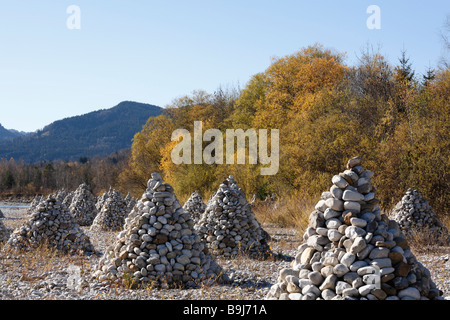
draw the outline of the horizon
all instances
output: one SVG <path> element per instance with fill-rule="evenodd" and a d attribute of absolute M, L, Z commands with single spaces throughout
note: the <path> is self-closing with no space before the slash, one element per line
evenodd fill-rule
<path fill-rule="evenodd" d="M 155 107 L 158 107 L 163 108 L 149 103 L 138 102 L 140 101 L 137 101 L 125 100 L 120 102 L 115 105 L 108 108 L 102 108 L 93 110 L 82 114 L 70 115 L 67 116 L 63 118 L 54 120 L 55 121 L 50 122 L 42 127 L 37 129 L 33 131 L 20 131 L 13 128 L 5 128 L 0 121 L 0 126 L 3 126 L 6 130 L 19 132 L 23 134 L 37 133 L 39 131 L 50 125 L 55 122 L 62 121 L 67 119 L 79 117 L 93 113 L 111 109 L 118 106 L 122 103 L 127 102 L 137 103 L 140 104 L 144 104 Z"/>
<path fill-rule="evenodd" d="M 274 57 L 284 57 L 316 43 L 346 55 L 345 64 L 351 66 L 356 65 L 358 56 L 365 47 L 371 46 L 381 53 L 391 65 L 396 66 L 403 49 L 419 78 L 429 67 L 436 68 L 445 52 L 440 36 L 445 19 L 450 12 L 450 3 L 440 0 L 420 3 L 377 1 L 354 1 L 343 3 L 324 1 L 319 4 L 286 1 L 275 3 L 270 1 L 224 2 L 195 0 L 188 2 L 176 1 L 172 4 L 151 2 L 125 3 L 118 1 L 89 3 L 87 0 L 37 3 L 29 1 L 5 4 L 0 16 L 0 38 L 4 46 L 1 54 L 0 122 L 5 128 L 26 132 L 34 132 L 55 121 L 113 107 L 125 100 L 155 105 L 164 108 L 175 99 L 201 89 L 210 93 L 220 87 L 244 87 L 252 76 L 267 69 Z M 380 7 L 380 29 L 368 29 L 367 21 L 371 14 L 366 11 L 371 4 Z M 74 13 L 70 5 L 79 7 L 79 29 L 69 29 Z"/>

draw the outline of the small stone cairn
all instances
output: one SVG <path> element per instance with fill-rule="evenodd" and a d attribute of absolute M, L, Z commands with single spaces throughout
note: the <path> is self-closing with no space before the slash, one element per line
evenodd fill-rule
<path fill-rule="evenodd" d="M 45 197 L 40 195 L 36 195 L 33 199 L 30 205 L 27 209 L 26 213 L 29 214 L 31 214 L 39 203 L 40 203 L 41 200 L 45 200 Z"/>
<path fill-rule="evenodd" d="M 199 236 L 193 230 L 194 223 L 189 214 L 184 211 L 176 197 L 173 188 L 162 180 L 161 176 L 157 173 L 153 173 L 145 191 L 136 205 L 125 221 L 124 230 L 117 235 L 117 241 L 109 249 L 100 262 L 92 276 L 100 280 L 131 279 L 135 286 L 146 284 L 164 288 L 177 287 L 195 287 L 201 282 L 212 282 L 219 281 L 222 277 L 222 270 L 209 255 Z"/>
<path fill-rule="evenodd" d="M 96 202 L 96 197 L 92 194 L 87 185 L 88 184 L 82 183 L 75 191 L 72 201 L 69 207 L 70 213 L 74 216 L 75 220 L 79 225 L 84 226 L 90 226 L 95 218 L 98 212 L 95 206 Z"/>
<path fill-rule="evenodd" d="M 255 258 L 267 258 L 271 253 L 269 245 L 270 237 L 256 219 L 251 207 L 242 191 L 235 182 L 234 178 L 231 175 L 221 183 L 218 190 L 210 199 L 205 210 L 195 227 L 198 232 L 207 245 L 209 249 L 214 255 L 229 258 L 234 257 L 240 253 L 244 253 Z"/>
<path fill-rule="evenodd" d="M 88 237 L 74 220 L 67 207 L 57 200 L 54 195 L 50 195 L 48 198 L 38 204 L 33 211 L 28 221 L 22 226 L 14 231 L 8 240 L 7 245 L 13 248 L 17 248 L 23 250 L 34 249 L 42 245 L 46 245 L 51 248 L 55 248 L 68 253 L 81 253 L 94 252 L 94 248 Z"/>
<path fill-rule="evenodd" d="M 109 195 L 108 195 L 112 190 L 111 186 L 108 192 L 105 192 L 101 195 L 97 197 L 97 200 L 95 206 L 98 212 L 101 210 L 105 202 Z"/>
<path fill-rule="evenodd" d="M 55 197 L 59 202 L 63 202 L 66 197 L 68 194 L 68 192 L 63 188 L 58 190 L 57 191 Z"/>
<path fill-rule="evenodd" d="M 415 257 L 411 251 L 405 238 L 396 222 L 381 214 L 371 180 L 374 172 L 362 169 L 360 156 L 348 160 L 347 170 L 333 177 L 330 191 L 324 193 L 309 218 L 309 226 L 304 235 L 304 241 L 298 248 L 298 252 L 290 268 L 285 268 L 280 271 L 277 283 L 272 286 L 265 299 L 313 300 L 317 299 L 332 300 L 400 300 L 441 299 L 442 292 L 436 288 L 429 271 Z"/>
<path fill-rule="evenodd" d="M 200 195 L 197 191 L 194 191 L 191 195 L 189 199 L 187 200 L 183 206 L 184 211 L 190 213 L 191 217 L 194 221 L 194 224 L 198 222 L 202 213 L 204 213 L 205 209 L 206 209 L 206 205 L 203 201 L 202 197 Z"/>
<path fill-rule="evenodd" d="M 128 192 L 125 198 L 125 199 L 127 206 L 127 214 L 129 214 L 132 210 L 133 209 L 137 202 L 135 198 L 131 196 L 132 195 Z"/>
<path fill-rule="evenodd" d="M 70 207 L 71 204 L 75 193 L 75 191 L 72 191 L 68 192 L 63 201 L 61 202 L 68 207 Z"/>
<path fill-rule="evenodd" d="M 405 235 L 410 236 L 415 232 L 422 233 L 431 240 L 447 242 L 450 240 L 447 228 L 442 223 L 435 214 L 434 211 L 428 201 L 423 198 L 419 191 L 411 188 L 409 188 L 406 193 L 390 213 L 390 218 L 394 220 L 399 224 L 400 228 Z"/>
<path fill-rule="evenodd" d="M 90 228 L 92 230 L 114 231 L 118 231 L 122 230 L 125 220 L 126 216 L 128 215 L 126 202 L 118 190 L 111 189 L 106 193 L 106 199 L 102 200 L 103 206 L 101 207 Z"/>

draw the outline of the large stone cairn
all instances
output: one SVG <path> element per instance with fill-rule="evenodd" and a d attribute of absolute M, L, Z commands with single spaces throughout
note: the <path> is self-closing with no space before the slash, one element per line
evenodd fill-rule
<path fill-rule="evenodd" d="M 29 249 L 33 249 L 43 245 L 70 253 L 80 253 L 93 252 L 94 248 L 88 237 L 74 220 L 67 207 L 57 200 L 54 195 L 49 195 L 48 198 L 38 204 L 33 211 L 28 221 L 22 226 L 14 231 L 11 235 L 7 243 L 10 247 L 24 250 Z"/>
<path fill-rule="evenodd" d="M 304 241 L 298 248 L 297 254 L 290 268 L 285 268 L 280 271 L 277 283 L 272 286 L 267 295 L 267 299 L 311 300 L 318 299 L 342 299 L 351 300 L 358 299 L 381 300 L 431 299 L 438 298 L 441 293 L 436 287 L 429 272 L 415 257 L 411 251 L 405 238 L 396 222 L 381 214 L 371 181 L 374 172 L 362 169 L 360 157 L 349 159 L 346 170 L 338 175 L 333 176 L 330 191 L 323 194 L 309 218 L 309 225 L 304 235 Z"/>
<path fill-rule="evenodd" d="M 75 220 L 79 225 L 84 226 L 90 226 L 95 218 L 98 212 L 95 206 L 96 202 L 96 197 L 92 194 L 87 185 L 83 182 L 75 191 L 72 201 L 69 207 L 70 213 L 74 216 Z"/>
<path fill-rule="evenodd" d="M 184 211 L 176 197 L 173 188 L 162 180 L 161 176 L 157 173 L 153 173 L 148 183 L 148 187 L 125 221 L 124 230 L 117 235 L 117 239 L 100 261 L 93 276 L 100 280 L 131 279 L 134 285 L 147 284 L 165 288 L 182 286 L 187 287 L 196 286 L 200 282 L 220 281 L 222 270 L 207 252 L 206 247 L 198 235 L 193 230 L 194 223 L 189 214 Z"/>
<path fill-rule="evenodd" d="M 206 205 L 203 201 L 202 197 L 200 195 L 197 191 L 194 191 L 191 195 L 189 199 L 187 200 L 183 206 L 184 211 L 190 213 L 193 220 L 194 220 L 194 224 L 198 222 L 202 213 L 204 213 L 205 209 L 206 209 Z"/>
<path fill-rule="evenodd" d="M 223 256 L 227 258 L 232 258 L 236 256 L 241 252 L 255 258 L 266 258 L 272 253 L 268 244 L 270 237 L 267 232 L 263 229 L 257 220 L 243 192 L 236 183 L 231 175 L 221 183 L 217 191 L 208 202 L 205 211 L 201 216 L 195 227 L 204 241 L 206 242 L 210 252 L 217 256 Z"/>
<path fill-rule="evenodd" d="M 447 228 L 442 223 L 435 214 L 430 204 L 422 196 L 419 191 L 409 188 L 406 193 L 396 205 L 390 214 L 390 218 L 396 221 L 399 225 L 402 232 L 409 236 L 416 232 L 422 233 L 431 240 L 440 240 L 445 242 L 449 241 L 449 236 Z"/>
<path fill-rule="evenodd" d="M 90 229 L 93 230 L 116 231 L 122 230 L 125 220 L 126 216 L 128 215 L 126 202 L 118 190 L 111 189 L 106 193 L 106 199 L 101 201 L 103 204 L 93 222 Z"/>

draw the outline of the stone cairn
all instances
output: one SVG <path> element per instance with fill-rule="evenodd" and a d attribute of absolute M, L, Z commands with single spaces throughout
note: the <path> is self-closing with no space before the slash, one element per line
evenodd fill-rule
<path fill-rule="evenodd" d="M 396 222 L 381 214 L 371 181 L 374 172 L 361 168 L 361 158 L 356 157 L 349 160 L 346 170 L 338 175 L 333 176 L 330 191 L 323 194 L 309 218 L 309 225 L 304 235 L 304 241 L 298 248 L 298 252 L 290 268 L 285 268 L 280 271 L 277 283 L 272 286 L 265 299 L 313 300 L 317 299 L 332 300 L 342 299 L 351 300 L 400 300 L 439 299 L 442 292 L 436 288 L 429 271 L 415 257 L 411 251 L 405 238 Z"/>
<path fill-rule="evenodd" d="M 88 184 L 83 183 L 78 187 L 73 196 L 73 198 L 69 208 L 70 213 L 74 216 L 75 220 L 79 225 L 84 226 L 90 226 L 95 218 L 98 212 L 95 206 L 96 202 L 96 197 L 92 194 L 87 185 Z"/>
<path fill-rule="evenodd" d="M 7 245 L 13 248 L 17 248 L 23 250 L 30 249 L 34 249 L 42 245 L 46 245 L 50 248 L 54 248 L 69 253 L 81 253 L 94 252 L 94 248 L 88 237 L 74 220 L 67 207 L 57 200 L 54 195 L 50 195 L 48 198 L 40 202 L 33 211 L 28 221 L 22 226 L 14 231 L 8 240 Z"/>
<path fill-rule="evenodd" d="M 124 230 L 117 235 L 117 239 L 100 261 L 92 276 L 100 280 L 131 279 L 135 286 L 145 284 L 153 285 L 164 288 L 183 286 L 188 287 L 196 286 L 200 282 L 210 282 L 219 281 L 222 277 L 222 270 L 209 255 L 199 236 L 193 230 L 194 223 L 189 214 L 184 211 L 176 197 L 173 188 L 162 180 L 161 176 L 157 173 L 153 173 L 145 191 L 136 205 L 125 221 Z"/>
<path fill-rule="evenodd" d="M 206 204 L 204 203 L 202 198 L 198 192 L 194 191 L 191 195 L 189 199 L 187 200 L 183 206 L 184 211 L 190 213 L 191 217 L 194 221 L 195 224 L 199 221 L 201 214 L 203 214 L 206 208 Z"/>
<path fill-rule="evenodd" d="M 446 227 L 441 222 L 435 214 L 434 211 L 430 205 L 417 190 L 409 188 L 406 193 L 396 205 L 390 214 L 390 218 L 394 220 L 399 224 L 400 228 L 405 235 L 410 236 L 415 232 L 423 233 L 428 238 L 433 241 L 433 240 L 448 242 L 450 238 Z"/>
<path fill-rule="evenodd" d="M 128 214 L 127 209 L 127 205 L 123 197 L 118 190 L 111 189 L 106 193 L 106 199 L 101 201 L 103 204 L 89 229 L 93 230 L 114 231 L 118 231 L 122 230 L 125 220 L 125 219 Z"/>
<path fill-rule="evenodd" d="M 45 200 L 45 197 L 40 195 L 36 195 L 33 199 L 30 205 L 27 209 L 26 213 L 29 214 L 31 214 L 39 203 L 41 202 L 39 201 Z"/>
<path fill-rule="evenodd" d="M 102 195 L 98 196 L 96 202 L 95 206 L 98 212 L 102 209 L 103 206 L 105 201 L 107 200 L 109 196 L 109 192 L 113 191 L 112 190 L 111 186 L 108 192 L 104 192 Z"/>
<path fill-rule="evenodd" d="M 40 202 L 45 200 L 46 198 L 45 196 L 41 195 L 36 195 L 33 199 L 28 208 L 26 212 L 28 213 L 26 214 L 31 214 Z M 69 193 L 68 193 L 64 188 L 57 191 L 55 197 L 59 202 L 62 202 L 67 205 L 65 206 L 69 206 L 71 201 L 71 197 L 70 200 L 70 202 L 68 204 L 63 202 L 65 201 L 63 200 L 66 199 Z"/>
<path fill-rule="evenodd" d="M 129 192 L 128 192 L 125 198 L 125 201 L 127 205 L 127 214 L 129 214 L 132 210 L 133 209 L 137 202 L 135 198 L 131 196 Z"/>
<path fill-rule="evenodd" d="M 67 197 L 68 193 L 64 188 L 57 190 L 55 197 L 59 202 L 63 202 L 66 197 Z"/>
<path fill-rule="evenodd" d="M 234 178 L 231 175 L 221 183 L 218 190 L 208 202 L 205 211 L 201 216 L 195 228 L 206 243 L 209 249 L 214 255 L 229 258 L 235 257 L 239 253 L 243 253 L 255 258 L 266 258 L 272 253 L 267 242 L 270 241 L 270 237 L 256 219 L 251 207 L 242 191 L 235 182 Z"/>
<path fill-rule="evenodd" d="M 68 192 L 63 201 L 61 202 L 68 207 L 70 207 L 71 204 L 75 193 L 75 191 L 72 191 Z"/>

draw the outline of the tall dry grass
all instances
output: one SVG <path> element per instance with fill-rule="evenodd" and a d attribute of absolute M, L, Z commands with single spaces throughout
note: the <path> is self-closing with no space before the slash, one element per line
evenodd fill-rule
<path fill-rule="evenodd" d="M 436 231 L 431 231 L 424 229 L 420 230 L 412 229 L 407 233 L 405 235 L 411 248 L 418 253 L 434 253 L 432 254 L 448 253 L 450 249 L 450 233 L 447 233 L 450 229 L 450 216 L 446 215 L 440 215 L 439 219 L 445 228 L 446 228 L 447 232 L 436 233 Z"/>
<path fill-rule="evenodd" d="M 300 195 L 294 195 L 287 197 L 271 201 L 259 201 L 257 200 L 253 206 L 253 210 L 256 216 L 257 220 L 261 223 L 273 224 L 285 228 L 293 228 L 297 230 L 302 234 L 308 226 L 308 220 L 311 213 L 314 209 L 317 199 L 310 196 Z"/>

